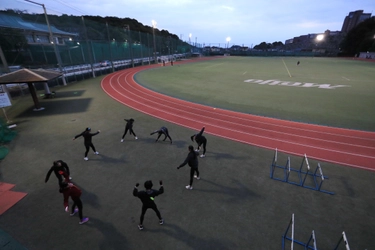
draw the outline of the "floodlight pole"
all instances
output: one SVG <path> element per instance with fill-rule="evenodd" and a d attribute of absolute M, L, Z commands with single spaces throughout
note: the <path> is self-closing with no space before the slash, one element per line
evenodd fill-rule
<path fill-rule="evenodd" d="M 106 22 L 106 27 L 107 31 L 108 41 L 110 56 L 111 62 L 112 72 L 115 72 L 113 60 L 113 56 L 112 52 L 111 43 L 109 31 L 108 22 Z"/>
<path fill-rule="evenodd" d="M 155 65 L 157 63 L 156 52 L 156 46 L 155 35 L 156 21 L 152 20 L 153 35 L 154 51 L 154 61 Z"/>
<path fill-rule="evenodd" d="M 90 65 L 93 77 L 94 78 L 96 77 L 95 72 L 94 66 L 93 63 L 93 57 L 92 53 L 93 53 L 92 49 L 92 45 L 93 44 L 89 43 L 88 38 L 87 31 L 85 23 L 84 18 L 85 17 L 81 16 L 84 29 L 85 34 L 85 38 L 87 46 L 87 47 L 89 58 Z"/>
<path fill-rule="evenodd" d="M 139 30 L 139 37 L 140 43 L 141 57 L 141 63 L 143 66 L 143 52 L 142 47 L 141 34 Z"/>
<path fill-rule="evenodd" d="M 53 36 L 51 28 L 49 22 L 45 6 L 44 4 L 39 4 L 41 3 L 34 2 L 30 0 L 24 0 L 26 1 L 43 7 L 45 17 L 49 32 L 50 40 L 50 42 L 52 42 L 54 50 L 58 64 L 59 69 L 62 74 L 62 77 L 63 85 L 67 85 L 66 82 L 64 75 L 64 73 L 62 67 L 62 62 L 58 51 L 57 48 L 56 44 L 53 40 Z"/>

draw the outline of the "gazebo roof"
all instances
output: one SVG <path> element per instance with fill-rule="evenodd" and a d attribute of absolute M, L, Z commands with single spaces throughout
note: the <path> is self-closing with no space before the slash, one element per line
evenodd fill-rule
<path fill-rule="evenodd" d="M 56 71 L 40 69 L 21 69 L 16 71 L 3 75 L 0 76 L 0 84 L 17 83 L 27 83 L 46 82 L 61 76 L 63 74 L 61 73 Z"/>

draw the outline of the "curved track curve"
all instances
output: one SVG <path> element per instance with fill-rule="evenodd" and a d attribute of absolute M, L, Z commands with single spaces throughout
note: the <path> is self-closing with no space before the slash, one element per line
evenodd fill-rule
<path fill-rule="evenodd" d="M 310 158 L 372 171 L 375 171 L 375 133 L 371 132 L 337 128 L 301 123 L 252 115 L 210 107 L 178 99 L 155 92 L 143 87 L 135 82 L 134 75 L 143 70 L 158 67 L 158 65 L 149 65 L 115 72 L 104 77 L 101 83 L 102 89 L 111 97 L 119 102 L 136 110 L 163 120 L 196 130 L 200 130 L 202 126 L 206 126 L 205 133 L 211 134 L 236 141 L 273 150 L 277 148 L 280 152 L 301 156 L 305 154 Z"/>

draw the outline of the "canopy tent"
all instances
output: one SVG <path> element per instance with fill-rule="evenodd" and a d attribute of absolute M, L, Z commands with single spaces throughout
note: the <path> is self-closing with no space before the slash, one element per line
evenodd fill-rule
<path fill-rule="evenodd" d="M 34 85 L 33 83 L 41 82 L 45 82 L 45 88 L 47 93 L 49 93 L 49 90 L 47 82 L 58 77 L 62 76 L 62 73 L 56 71 L 40 69 L 22 69 L 0 76 L 0 84 L 23 83 L 27 83 L 32 97 L 35 105 L 35 110 L 41 110 L 41 109 Z"/>

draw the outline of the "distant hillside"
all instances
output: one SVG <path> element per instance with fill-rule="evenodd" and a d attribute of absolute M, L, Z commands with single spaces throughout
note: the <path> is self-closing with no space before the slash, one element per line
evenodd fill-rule
<path fill-rule="evenodd" d="M 135 19 L 127 18 L 93 16 L 83 16 L 85 26 L 83 26 L 82 16 L 64 15 L 59 16 L 55 15 L 48 15 L 48 17 L 50 24 L 61 30 L 68 32 L 75 33 L 81 38 L 85 37 L 85 27 L 87 32 L 87 38 L 90 40 L 108 40 L 108 32 L 109 30 L 110 37 L 117 40 L 126 39 L 125 33 L 126 33 L 128 28 L 132 34 L 136 34 L 137 32 L 153 34 L 152 26 L 144 25 Z M 23 11 L 15 10 L 0 10 L 0 13 L 10 14 L 20 16 L 26 21 L 37 23 L 46 23 L 44 14 L 30 14 Z M 159 30 L 155 27 L 155 35 L 157 36 L 179 40 L 179 36 L 172 34 L 165 30 Z M 106 23 L 108 23 L 108 30 L 107 32 Z"/>

